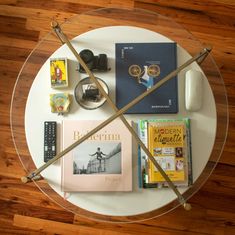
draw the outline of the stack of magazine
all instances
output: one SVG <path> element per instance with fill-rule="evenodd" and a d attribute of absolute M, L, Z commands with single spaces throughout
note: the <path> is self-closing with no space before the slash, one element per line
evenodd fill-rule
<path fill-rule="evenodd" d="M 192 174 L 192 162 L 191 147 L 190 124 L 190 119 L 165 119 L 143 120 L 139 120 L 138 125 L 138 133 L 141 140 L 149 150 L 157 162 L 176 186 L 191 186 L 193 181 Z M 138 180 L 140 188 L 159 188 L 168 186 L 167 182 L 151 161 L 148 158 L 145 152 L 139 147 L 138 154 Z"/>

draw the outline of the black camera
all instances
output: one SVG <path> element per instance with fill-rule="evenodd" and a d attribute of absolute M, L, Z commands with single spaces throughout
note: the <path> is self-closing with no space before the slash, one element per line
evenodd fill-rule
<path fill-rule="evenodd" d="M 101 96 L 101 95 L 97 87 L 90 84 L 86 84 L 82 86 L 83 92 L 82 98 L 87 101 L 99 102 L 98 101 L 100 100 Z"/>
<path fill-rule="evenodd" d="M 108 62 L 107 55 L 105 54 L 100 54 L 97 56 L 94 55 L 92 51 L 88 49 L 83 49 L 79 54 L 82 59 L 90 70 L 93 71 L 97 71 L 104 72 L 109 70 L 108 66 Z M 85 71 L 81 64 L 79 64 L 79 72 L 84 73 L 85 73 Z"/>

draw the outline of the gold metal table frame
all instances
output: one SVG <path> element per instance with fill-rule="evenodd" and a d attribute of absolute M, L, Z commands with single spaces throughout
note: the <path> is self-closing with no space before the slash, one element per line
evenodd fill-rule
<path fill-rule="evenodd" d="M 48 196 L 54 201 L 63 207 L 75 213 L 95 219 L 116 222 L 120 221 L 124 222 L 128 222 L 146 219 L 158 216 L 171 210 L 182 204 L 187 207 L 186 201 L 197 191 L 210 175 L 214 168 L 222 152 L 226 137 L 228 121 L 227 98 L 223 82 L 218 69 L 212 57 L 208 53 L 208 49 L 202 50 L 202 45 L 187 31 L 170 19 L 148 11 L 123 9 L 108 9 L 104 8 L 79 15 L 70 19 L 62 25 L 63 33 L 58 25 L 55 21 L 52 26 L 61 42 L 57 38 L 53 32 L 49 33 L 38 45 L 30 55 L 24 65 L 17 80 L 12 98 L 11 113 L 11 121 L 12 133 L 16 149 L 23 165 L 26 171 L 27 177 L 22 179 L 26 182 L 31 180 Z M 202 58 L 205 59 L 200 65 L 209 82 L 216 102 L 217 120 L 217 131 L 214 146 L 210 158 L 201 175 L 193 185 L 182 196 L 171 182 L 167 179 L 171 187 L 175 192 L 178 199 L 173 201 L 162 208 L 157 209 L 146 213 L 134 216 L 108 216 L 94 213 L 80 208 L 61 198 L 49 185 L 45 180 L 34 181 L 36 175 L 38 175 L 47 165 L 37 170 L 29 153 L 24 131 L 24 111 L 29 91 L 32 83 L 39 69 L 56 49 L 61 46 L 61 43 L 66 43 L 76 56 L 77 59 L 82 63 L 81 59 L 76 54 L 71 44 L 65 35 L 71 38 L 89 30 L 112 25 L 128 25 L 142 27 L 159 33 L 170 38 L 186 50 L 192 55 L 196 55 L 190 61 L 186 62 L 185 67 L 194 61 Z M 122 115 L 125 110 L 117 110 L 117 109 L 107 95 L 107 99 L 110 105 L 116 112 L 104 125 Z M 166 79 L 169 79 L 179 72 L 183 68 L 177 70 Z M 65 153 L 57 154 L 57 159 L 63 156 Z M 92 78 L 93 76 L 88 69 L 87 74 Z M 143 95 L 141 99 L 152 91 Z M 55 159 L 48 164 L 48 165 L 54 161 Z"/>

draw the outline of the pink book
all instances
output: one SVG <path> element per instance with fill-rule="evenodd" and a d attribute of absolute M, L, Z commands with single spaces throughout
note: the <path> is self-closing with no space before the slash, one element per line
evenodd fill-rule
<path fill-rule="evenodd" d="M 110 191 L 132 191 L 132 136 L 121 120 L 114 120 L 109 124 L 80 144 L 62 158 L 62 191 L 67 192 Z M 64 149 L 79 139 L 104 121 L 84 120 L 64 120 L 62 123 L 62 129 L 63 147 Z"/>

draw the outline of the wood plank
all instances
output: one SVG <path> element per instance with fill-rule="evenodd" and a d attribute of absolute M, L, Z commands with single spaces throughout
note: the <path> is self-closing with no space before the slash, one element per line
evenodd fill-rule
<path fill-rule="evenodd" d="M 138 0 L 134 2 L 139 3 L 139 2 L 144 3 L 151 5 L 157 5 L 167 7 L 171 9 L 173 8 L 179 10 L 183 9 L 183 10 L 187 11 L 194 12 L 202 11 L 207 13 L 210 12 L 219 14 L 228 15 L 234 17 L 233 13 L 235 9 L 235 6 L 234 1 L 222 0 L 207 0 L 206 4 L 200 0 L 186 1 L 188 0 L 179 0 L 174 4 L 173 5 L 171 0 Z M 136 3 L 135 6 L 136 8 Z"/>
<path fill-rule="evenodd" d="M 205 33 L 209 35 L 220 35 L 224 37 L 228 36 L 230 37 L 234 37 L 234 24 L 233 26 L 234 19 L 234 15 L 224 15 L 222 10 L 215 15 L 211 8 L 205 12 L 201 9 L 196 10 L 188 8 L 180 8 L 172 6 L 168 8 L 166 3 L 169 1 L 160 1 L 150 4 L 144 2 L 146 1 L 138 1 L 135 3 L 135 7 L 152 11 L 157 13 L 162 14 L 173 19 L 178 23 L 183 25 L 186 29 L 190 30 L 190 32 L 194 33 L 196 32 Z M 185 1 L 185 4 L 188 4 L 188 1 Z M 179 6 L 182 7 L 182 5 Z M 202 26 L 204 27 L 199 27 Z"/>
<path fill-rule="evenodd" d="M 22 18 L 17 17 L 13 17 L 5 16 L 0 15 L 1 26 L 0 30 L 0 34 L 3 34 L 8 36 L 9 37 L 19 38 L 22 39 L 26 38 L 31 40 L 36 41 L 38 40 L 38 32 L 37 32 L 33 30 L 26 30 L 25 28 L 26 20 Z"/>
<path fill-rule="evenodd" d="M 14 216 L 13 225 L 15 226 L 23 228 L 30 228 L 30 229 L 42 232 L 56 234 L 71 234 L 73 233 L 81 235 L 91 235 L 95 234 L 100 235 L 120 235 L 124 234 L 119 232 L 108 230 L 102 229 L 88 228 L 84 226 L 77 226 L 73 224 L 56 222 L 54 221 L 40 219 L 26 216 L 18 215 L 17 214 Z M 128 233 L 124 233 L 127 235 L 128 235 Z"/>
<path fill-rule="evenodd" d="M 28 20 L 33 19 L 39 19 L 37 20 L 46 19 L 52 19 L 53 17 L 59 20 L 62 20 L 67 19 L 76 14 L 64 11 L 59 12 L 53 9 L 43 9 L 31 8 L 14 5 L 15 6 L 4 5 L 0 5 L 0 11 L 2 16 L 15 17 L 24 18 Z"/>
<path fill-rule="evenodd" d="M 84 12 L 85 12 L 99 8 L 97 6 L 84 4 L 80 4 L 76 2 L 75 3 L 71 2 L 65 2 L 63 1 L 59 2 L 55 0 L 48 1 L 46 0 L 40 0 L 39 2 L 23 0 L 18 0 L 17 2 L 17 6 L 27 8 L 31 8 L 48 10 L 53 9 L 53 11 L 62 12 L 68 12 L 78 14 Z"/>
<path fill-rule="evenodd" d="M 234 229 L 232 225 L 234 222 L 234 213 L 230 213 L 216 210 L 216 211 L 211 210 L 207 210 L 206 207 L 202 207 L 191 201 L 193 207 L 193 211 L 187 212 L 181 208 L 176 209 L 172 212 L 154 219 L 135 223 L 131 224 L 116 224 L 94 221 L 90 221 L 84 218 L 78 217 L 80 216 L 75 216 L 75 224 L 96 228 L 117 229 L 121 232 L 128 232 L 132 234 L 136 234 L 143 229 L 144 234 L 148 235 L 153 234 L 172 234 L 176 235 L 181 234 L 219 234 L 223 233 L 224 229 L 226 228 L 228 232 L 233 233 Z M 230 222 L 232 226 L 227 226 Z M 210 217 L 207 217 L 209 213 Z M 191 220 L 194 223 L 190 223 Z M 215 225 L 215 220 L 217 222 Z"/>
<path fill-rule="evenodd" d="M 11 4 L 16 4 L 17 2 L 17 0 L 1 0 L 0 5 Z"/>
<path fill-rule="evenodd" d="M 46 202 L 44 206 L 32 206 L 22 203 L 17 203 L 17 201 L 11 200 L 6 201 L 4 200 L 0 200 L 0 207 L 1 211 L 0 212 L 0 216 L 12 221 L 13 219 L 14 214 L 20 214 L 25 215 L 31 217 L 37 217 L 43 219 L 54 220 L 65 223 L 72 223 L 74 215 L 72 213 L 62 210 L 51 209 L 45 208 Z M 30 226 L 29 229 L 31 229 Z"/>
<path fill-rule="evenodd" d="M 134 6 L 134 1 L 132 0 L 124 0 L 126 1 L 120 0 L 90 0 L 89 2 L 85 0 L 56 0 L 59 2 L 63 2 L 76 3 L 89 5 L 101 7 L 118 7 L 133 8 Z"/>

